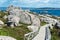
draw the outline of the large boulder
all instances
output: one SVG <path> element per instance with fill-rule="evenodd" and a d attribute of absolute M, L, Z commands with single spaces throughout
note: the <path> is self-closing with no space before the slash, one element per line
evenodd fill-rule
<path fill-rule="evenodd" d="M 26 14 L 30 15 L 32 23 L 31 25 L 27 27 L 30 31 L 37 31 L 40 27 L 40 22 L 39 17 L 33 14 L 28 13 Z"/>
<path fill-rule="evenodd" d="M 14 24 L 14 19 L 17 23 L 15 16 L 19 17 L 21 19 L 19 20 L 21 23 L 28 24 L 32 24 L 30 25 L 39 27 L 40 25 L 40 20 L 38 16 L 34 14 L 32 14 L 26 11 L 21 10 L 23 9 L 19 9 L 16 7 L 10 6 L 8 9 L 9 14 L 8 19 L 8 20 L 13 22 Z"/>
<path fill-rule="evenodd" d="M 60 22 L 57 22 L 55 25 L 55 27 L 59 29 L 60 27 Z"/>
<path fill-rule="evenodd" d="M 20 18 L 20 22 L 23 23 L 27 24 L 31 24 L 30 18 L 31 19 L 29 15 L 28 15 L 23 11 L 20 9 L 13 7 L 9 7 L 8 10 L 9 14 L 12 15 L 18 16 Z M 10 10 L 10 8 L 11 8 L 11 9 Z"/>
<path fill-rule="evenodd" d="M 0 20 L 0 26 L 4 24 L 4 22 Z"/>
<path fill-rule="evenodd" d="M 0 40 L 17 40 L 15 38 L 7 36 L 0 36 Z"/>
<path fill-rule="evenodd" d="M 30 15 L 32 24 L 32 26 L 38 26 L 39 28 L 40 24 L 40 20 L 38 16 L 34 14 L 30 14 L 31 13 L 25 12 L 29 15 Z"/>
<path fill-rule="evenodd" d="M 19 17 L 11 15 L 9 15 L 8 18 L 8 22 L 12 22 L 11 26 L 18 26 L 20 19 Z"/>
<path fill-rule="evenodd" d="M 31 26 L 27 26 L 27 27 L 30 31 L 34 31 L 34 32 L 38 30 L 39 27 L 30 25 Z"/>
<path fill-rule="evenodd" d="M 6 15 L 2 18 L 7 19 L 7 15 Z"/>

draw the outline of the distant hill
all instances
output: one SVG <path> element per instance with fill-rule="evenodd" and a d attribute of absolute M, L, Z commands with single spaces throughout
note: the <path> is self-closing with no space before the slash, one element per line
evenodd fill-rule
<path fill-rule="evenodd" d="M 51 10 L 60 10 L 60 8 L 55 8 L 49 7 L 45 7 L 43 8 L 36 8 L 39 9 L 43 9 L 48 10 L 46 9 Z"/>
<path fill-rule="evenodd" d="M 60 8 L 53 8 L 49 7 L 39 8 L 32 8 L 20 7 L 24 10 L 28 9 L 31 10 L 37 10 L 35 9 L 42 10 L 60 10 Z M 7 9 L 7 7 L 0 7 L 0 10 L 4 10 L 3 11 Z"/>
<path fill-rule="evenodd" d="M 30 10 L 32 12 L 38 13 L 39 14 L 44 13 L 45 14 L 47 12 L 49 14 L 60 16 L 60 8 L 53 8 L 49 7 L 41 8 L 31 8 L 21 7 L 21 9 L 26 10 Z M 8 7 L 0 7 L 0 10 L 5 11 L 7 8 Z"/>

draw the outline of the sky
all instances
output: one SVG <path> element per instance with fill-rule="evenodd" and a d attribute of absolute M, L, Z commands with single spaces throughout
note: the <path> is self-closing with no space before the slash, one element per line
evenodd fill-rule
<path fill-rule="evenodd" d="M 53 7 L 60 8 L 60 0 L 0 0 L 0 7 L 9 7 L 7 6 L 12 5 L 22 7 L 29 7 L 34 8 L 47 7 Z"/>

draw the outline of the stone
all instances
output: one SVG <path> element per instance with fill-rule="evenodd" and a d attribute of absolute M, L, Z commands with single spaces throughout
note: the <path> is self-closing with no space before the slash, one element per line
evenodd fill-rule
<path fill-rule="evenodd" d="M 30 31 L 37 31 L 40 26 L 40 22 L 39 17 L 33 14 L 31 14 L 27 12 L 26 12 L 29 16 L 30 14 L 32 24 L 31 25 L 27 27 Z"/>
<path fill-rule="evenodd" d="M 27 26 L 28 29 L 33 32 L 34 30 L 34 32 L 38 30 L 38 27 L 36 26 Z"/>
<path fill-rule="evenodd" d="M 14 29 L 14 24 L 13 23 L 10 25 L 12 29 L 13 27 Z"/>
<path fill-rule="evenodd" d="M 35 26 L 39 27 L 40 25 L 40 20 L 38 16 L 34 14 L 32 14 L 26 11 L 21 10 L 23 9 L 19 9 L 16 7 L 10 6 L 8 9 L 8 11 L 10 15 L 8 15 L 8 21 L 14 22 L 15 25 L 19 24 L 17 23 L 20 22 L 26 24 L 31 24 L 31 26 Z M 16 20 L 15 16 L 19 18 L 20 18 L 20 21 L 18 18 L 18 22 L 17 19 Z M 15 21 L 16 21 L 16 22 L 15 23 Z"/>
<path fill-rule="evenodd" d="M 30 15 L 32 24 L 30 25 L 34 26 L 38 26 L 39 28 L 40 24 L 40 20 L 38 16 L 33 14 L 31 14 L 27 12 L 28 15 Z"/>
<path fill-rule="evenodd" d="M 60 28 L 60 22 L 58 22 L 55 24 L 56 28 Z"/>
<path fill-rule="evenodd" d="M 7 19 L 7 15 L 6 15 L 2 18 Z"/>
<path fill-rule="evenodd" d="M 8 16 L 8 21 L 12 22 L 12 23 L 11 27 L 12 26 L 15 25 L 13 26 L 18 26 L 20 19 L 19 17 L 11 15 Z"/>
<path fill-rule="evenodd" d="M 15 40 L 17 39 L 7 36 L 0 36 L 0 40 Z"/>
<path fill-rule="evenodd" d="M 0 20 L 0 25 L 3 25 L 4 23 L 4 22 Z"/>
<path fill-rule="evenodd" d="M 22 11 L 21 9 L 17 9 L 18 8 L 12 7 L 12 8 L 10 7 L 10 8 L 8 8 L 8 11 L 10 15 L 18 16 L 20 18 L 20 22 L 25 23 L 25 24 L 31 24 L 31 21 L 30 21 L 30 16 L 26 14 L 24 11 Z M 11 8 L 11 9 L 10 9 Z"/>

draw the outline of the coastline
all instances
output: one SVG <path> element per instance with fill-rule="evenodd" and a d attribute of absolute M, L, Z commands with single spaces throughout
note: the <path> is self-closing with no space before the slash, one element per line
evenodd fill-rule
<path fill-rule="evenodd" d="M 35 8 L 36 9 L 32 8 L 20 8 L 23 10 L 31 10 L 29 11 L 34 12 L 38 14 L 48 14 L 54 16 L 60 16 L 60 9 L 56 8 L 57 9 L 51 8 L 39 8 L 41 9 Z M 6 11 L 7 9 L 7 7 L 0 7 L 0 11 Z M 51 10 L 50 11 L 50 9 L 51 9 Z"/>

